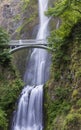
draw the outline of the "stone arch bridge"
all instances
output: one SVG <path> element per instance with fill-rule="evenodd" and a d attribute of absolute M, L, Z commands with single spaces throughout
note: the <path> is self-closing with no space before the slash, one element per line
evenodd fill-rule
<path fill-rule="evenodd" d="M 35 48 L 46 49 L 50 51 L 53 51 L 53 49 L 48 46 L 48 41 L 45 39 L 39 40 L 41 39 L 37 40 L 30 39 L 28 40 L 11 40 L 9 44 L 8 43 L 8 47 L 10 47 L 10 51 L 8 52 L 13 53 L 19 50 L 26 48 Z"/>

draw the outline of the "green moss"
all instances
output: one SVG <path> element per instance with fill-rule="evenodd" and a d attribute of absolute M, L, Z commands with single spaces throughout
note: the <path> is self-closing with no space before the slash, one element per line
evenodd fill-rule
<path fill-rule="evenodd" d="M 5 112 L 1 109 L 0 110 L 0 129 L 1 129 L 7 130 L 8 123 L 7 119 L 6 115 L 7 116 Z"/>
<path fill-rule="evenodd" d="M 64 126 L 63 130 L 78 130 L 76 129 L 80 130 L 81 128 L 81 114 L 74 113 L 72 114 L 68 114 L 64 122 Z"/>
<path fill-rule="evenodd" d="M 15 20 L 13 21 L 19 21 L 21 18 L 20 14 L 16 14 L 18 15 L 15 15 L 13 19 Z"/>
<path fill-rule="evenodd" d="M 22 0 L 23 4 L 22 9 L 23 13 L 25 11 L 30 1 L 28 0 Z"/>
<path fill-rule="evenodd" d="M 81 130 L 81 14 L 79 11 L 81 10 L 80 5 L 81 7 L 81 3 L 80 1 L 76 1 L 76 6 L 74 1 L 69 1 L 71 5 L 67 5 L 68 1 L 69 0 L 61 0 L 51 9 L 49 9 L 49 14 L 53 16 L 59 16 L 61 20 L 61 24 L 58 30 L 53 30 L 49 39 L 49 43 L 53 43 L 51 45 L 51 47 L 55 49 L 55 51 L 56 52 L 52 53 L 52 58 L 51 79 L 50 79 L 48 84 L 47 85 L 46 93 L 48 93 L 48 96 L 46 96 L 45 105 L 46 112 L 45 114 L 48 119 L 47 118 L 46 123 L 45 130 Z M 66 5 L 69 7 L 65 8 L 65 6 Z M 62 10 L 64 9 L 65 11 Z"/>
<path fill-rule="evenodd" d="M 62 115 L 58 115 L 55 119 L 53 123 L 53 127 L 52 130 L 54 129 L 55 130 L 63 130 L 63 125 L 65 118 L 65 116 L 64 115 L 60 116 Z M 59 125 L 58 126 L 58 124 L 59 124 Z"/>
<path fill-rule="evenodd" d="M 57 82 L 60 78 L 60 74 L 61 75 L 60 71 L 58 71 L 54 73 L 54 78 Z"/>
<path fill-rule="evenodd" d="M 81 99 L 79 99 L 76 104 L 78 107 L 81 107 Z"/>
<path fill-rule="evenodd" d="M 54 126 L 56 129 L 56 125 L 54 123 L 55 119 L 56 121 L 57 116 L 63 114 L 63 115 L 67 115 L 67 114 L 69 111 L 71 107 L 71 103 L 69 102 L 70 94 L 70 89 L 68 88 L 67 88 L 60 87 L 56 88 L 52 91 L 54 91 L 54 96 L 53 94 L 54 98 L 54 101 L 52 100 L 51 99 L 49 95 L 49 93 L 48 95 L 46 90 L 48 89 L 45 90 L 45 105 L 44 106 L 46 110 L 45 113 L 46 116 L 47 114 L 46 118 L 46 122 L 45 120 L 46 126 L 46 128 L 44 129 L 49 130 L 47 129 L 53 130 Z M 68 95 L 68 100 L 67 98 Z"/>
<path fill-rule="evenodd" d="M 77 97 L 78 93 L 78 91 L 79 90 L 75 89 L 72 94 L 72 98 L 73 98 Z"/>
<path fill-rule="evenodd" d="M 23 83 L 19 77 L 19 74 L 16 72 L 18 72 L 14 66 L 12 65 L 11 60 L 12 57 L 11 56 L 9 53 L 8 49 L 4 49 L 4 45 L 6 45 L 8 41 L 8 38 L 6 33 L 2 30 L 0 30 L 0 45 L 3 45 L 1 46 L 0 47 L 0 129 L 3 130 L 7 130 L 9 125 L 10 115 L 11 117 L 12 112 L 14 109 L 15 103 L 18 97 L 18 95 L 19 95 L 23 85 Z"/>
<path fill-rule="evenodd" d="M 23 26 L 21 26 L 18 28 L 17 28 L 16 32 L 19 33 L 23 30 L 24 27 L 26 27 L 26 25 L 32 22 L 33 22 L 36 17 L 35 13 L 34 15 L 33 15 L 29 18 L 25 19 L 24 23 L 21 25 Z"/>
<path fill-rule="evenodd" d="M 11 115 L 15 108 L 15 103 L 21 91 L 23 85 L 24 85 L 20 78 L 19 77 L 19 76 L 16 69 L 11 65 L 12 66 L 9 66 L 6 68 L 2 67 L 4 68 L 0 67 L 0 71 L 2 76 L 0 79 L 0 109 L 1 107 L 0 115 L 1 113 L 0 121 L 3 121 L 3 124 L 0 124 L 1 129 L 2 128 L 1 130 L 7 130 L 8 128 L 9 122 Z M 3 116 L 1 112 L 1 110 L 3 112 Z"/>
<path fill-rule="evenodd" d="M 75 74 L 76 79 L 77 78 L 81 77 L 81 68 L 80 66 Z"/>

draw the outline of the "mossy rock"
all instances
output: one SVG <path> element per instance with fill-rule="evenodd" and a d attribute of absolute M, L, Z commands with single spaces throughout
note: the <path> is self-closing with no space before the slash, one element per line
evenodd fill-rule
<path fill-rule="evenodd" d="M 66 116 L 61 115 L 63 116 L 58 115 L 55 119 L 53 123 L 53 124 L 52 128 L 53 126 L 52 130 L 63 130 L 63 124 L 65 117 Z"/>
<path fill-rule="evenodd" d="M 65 127 L 61 130 L 81 130 L 81 114 L 75 113 L 71 113 L 73 114 L 68 114 L 66 117 L 65 121 L 64 122 L 64 126 L 62 127 Z"/>

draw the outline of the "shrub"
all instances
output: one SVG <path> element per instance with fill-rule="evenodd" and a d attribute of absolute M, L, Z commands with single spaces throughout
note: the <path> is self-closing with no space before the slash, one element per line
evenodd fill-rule
<path fill-rule="evenodd" d="M 68 114 L 64 122 L 64 126 L 63 130 L 80 130 L 81 128 L 81 114 L 73 113 L 72 114 Z"/>
<path fill-rule="evenodd" d="M 8 65 L 10 63 L 11 57 L 7 48 L 6 50 L 5 48 L 9 41 L 9 37 L 7 33 L 0 27 L 0 65 L 5 66 L 6 68 L 6 63 Z"/>
<path fill-rule="evenodd" d="M 1 109 L 0 110 L 0 129 L 2 129 L 7 130 L 7 126 L 8 124 L 6 117 L 7 116 L 5 112 Z"/>

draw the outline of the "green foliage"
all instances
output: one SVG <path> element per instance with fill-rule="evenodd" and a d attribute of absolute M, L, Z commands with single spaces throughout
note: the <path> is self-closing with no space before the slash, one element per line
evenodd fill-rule
<path fill-rule="evenodd" d="M 13 65 L 9 66 L 6 68 L 2 67 L 4 68 L 0 67 L 1 74 L 0 72 L 0 109 L 1 107 L 0 112 L 0 126 L 1 130 L 6 130 L 8 129 L 8 125 L 10 118 L 10 117 L 12 113 L 15 108 L 15 103 L 17 100 L 23 85 L 24 85 L 23 83 L 20 79 L 16 71 L 18 71 L 11 66 Z"/>
<path fill-rule="evenodd" d="M 64 126 L 63 130 L 80 130 L 81 128 L 81 114 L 75 113 L 71 113 L 73 114 L 68 114 L 65 121 L 64 122 Z"/>
<path fill-rule="evenodd" d="M 65 0 L 60 0 L 56 5 L 54 8 L 49 8 L 47 14 L 46 12 L 47 15 L 58 16 L 62 14 L 63 14 L 63 13 L 68 7 L 69 1 Z"/>
<path fill-rule="evenodd" d="M 11 114 L 14 109 L 15 103 L 22 88 L 23 84 L 18 75 L 15 68 L 12 66 L 11 59 L 11 55 L 9 53 L 8 49 L 5 49 L 5 45 L 6 47 L 9 41 L 9 38 L 7 33 L 1 28 L 0 29 L 0 129 L 3 130 L 7 130 L 8 126 L 8 124 Z"/>
<path fill-rule="evenodd" d="M 29 3 L 29 0 L 22 0 L 23 4 L 22 8 L 22 12 L 23 10 L 24 12 L 27 7 Z"/>
<path fill-rule="evenodd" d="M 0 26 L 0 46 L 3 45 L 4 45 L 8 44 L 9 40 L 9 37 L 5 30 L 3 30 Z M 0 49 L 1 49 L 1 48 L 0 47 Z"/>
<path fill-rule="evenodd" d="M 0 129 L 8 130 L 6 129 L 8 124 L 6 117 L 7 116 L 5 112 L 1 109 L 0 110 Z"/>
<path fill-rule="evenodd" d="M 60 78 L 60 71 L 56 71 L 54 74 L 54 78 L 57 82 Z"/>
<path fill-rule="evenodd" d="M 81 14 L 80 12 L 81 8 L 80 8 L 81 6 L 81 2 L 76 0 L 70 0 L 72 1 L 68 0 L 70 1 L 66 0 L 58 0 L 60 1 L 56 3 L 54 7 L 55 8 L 50 8 L 47 13 L 48 14 L 55 17 L 58 16 L 59 16 L 62 22 L 61 21 L 61 26 L 59 27 L 60 28 L 51 32 L 51 35 L 49 39 L 49 43 L 52 43 L 51 46 L 52 44 L 52 47 L 55 51 L 53 55 L 53 63 L 57 65 L 58 67 L 61 63 L 66 64 L 70 61 L 70 56 L 68 54 L 67 50 L 69 46 L 70 41 L 72 44 L 72 37 L 74 36 L 71 36 L 72 30 L 75 25 L 81 20 Z M 78 33 L 79 35 L 81 34 L 79 33 Z"/>
<path fill-rule="evenodd" d="M 81 13 L 80 11 L 80 7 L 81 1 L 75 0 L 58 0 L 60 1 L 56 3 L 54 8 L 49 8 L 48 12 L 45 14 L 55 16 L 60 16 L 64 13 L 68 11 L 67 10 L 73 11 L 71 10 L 73 10 L 79 13 Z"/>
<path fill-rule="evenodd" d="M 55 119 L 53 123 L 54 125 L 52 129 L 53 130 L 53 129 L 56 130 L 63 130 L 63 123 L 65 119 L 65 116 L 64 115 L 60 116 L 62 115 L 58 115 Z M 59 125 L 58 126 L 58 124 L 59 124 Z"/>
<path fill-rule="evenodd" d="M 17 79 L 15 80 L 14 80 L 8 84 L 9 83 L 2 84 L 0 93 L 2 93 L 2 96 L 0 96 L 0 106 L 2 106 L 2 108 L 6 110 L 10 108 L 8 107 L 13 107 L 13 105 L 14 105 L 18 95 L 19 95 L 21 89 L 23 85 L 21 81 L 22 80 Z"/>
<path fill-rule="evenodd" d="M 78 90 L 76 89 L 75 89 L 72 94 L 72 97 L 75 98 L 76 98 L 78 94 Z"/>
<path fill-rule="evenodd" d="M 55 97 L 59 99 L 57 100 L 61 100 L 64 101 L 62 100 L 67 99 L 68 96 L 68 101 L 70 96 L 71 90 L 70 88 L 60 87 L 62 86 L 55 88 Z"/>
<path fill-rule="evenodd" d="M 45 108 L 48 110 L 46 112 L 48 113 L 45 115 L 48 115 L 46 121 L 46 123 L 49 123 L 45 125 L 49 128 L 46 129 L 49 130 L 47 129 L 53 130 L 54 126 L 54 122 L 53 122 L 57 117 L 58 116 L 63 115 L 67 115 L 67 114 L 71 108 L 70 95 L 71 91 L 70 88 L 60 87 L 56 88 L 52 91 L 54 91 L 54 96 L 53 94 L 54 98 L 53 100 L 50 99 L 48 94 L 44 95 L 46 96 L 45 99 L 47 99 L 47 105 L 45 102 Z"/>
<path fill-rule="evenodd" d="M 48 118 L 47 123 L 48 123 L 47 126 L 46 130 L 80 130 L 81 128 L 81 99 L 80 101 L 81 95 L 81 91 L 80 93 L 81 85 L 81 62 L 80 57 L 81 59 L 81 0 L 57 0 L 55 6 L 51 8 L 50 8 L 46 14 L 51 16 L 54 17 L 59 17 L 60 21 L 60 27 L 57 29 L 51 32 L 51 36 L 49 38 L 49 43 L 51 43 L 50 46 L 55 50 L 52 56 L 52 69 L 51 74 L 52 72 L 52 78 L 53 78 L 50 82 L 48 89 L 49 93 L 50 93 L 48 97 L 46 106 Z M 49 97 L 51 97 L 52 98 L 48 98 Z M 64 116 L 64 120 L 63 118 Z"/>
<path fill-rule="evenodd" d="M 4 49 L 0 54 L 0 65 L 5 66 L 3 67 L 8 67 L 8 66 L 11 61 L 11 55 L 10 55 L 8 50 L 6 49 Z"/>
<path fill-rule="evenodd" d="M 7 63 L 7 67 L 10 62 L 11 60 L 11 57 L 9 53 L 8 49 L 4 49 L 4 47 L 8 44 L 9 40 L 9 37 L 7 33 L 1 28 L 0 29 L 0 65 L 5 66 L 5 68 Z"/>
<path fill-rule="evenodd" d="M 81 108 L 81 99 L 79 99 L 76 104 L 77 106 Z"/>
<path fill-rule="evenodd" d="M 81 40 L 81 20 L 79 21 L 78 21 L 77 25 L 76 23 L 72 30 L 72 35 L 75 41 L 76 41 L 77 39 L 80 44 L 81 42 L 80 38 Z"/>
<path fill-rule="evenodd" d="M 0 26 L 0 65 L 5 66 L 5 67 L 8 66 L 9 62 L 10 64 L 11 58 L 11 57 L 8 51 L 8 49 L 4 49 L 4 47 L 8 44 L 9 40 L 9 37 L 5 30 L 3 30 Z"/>

